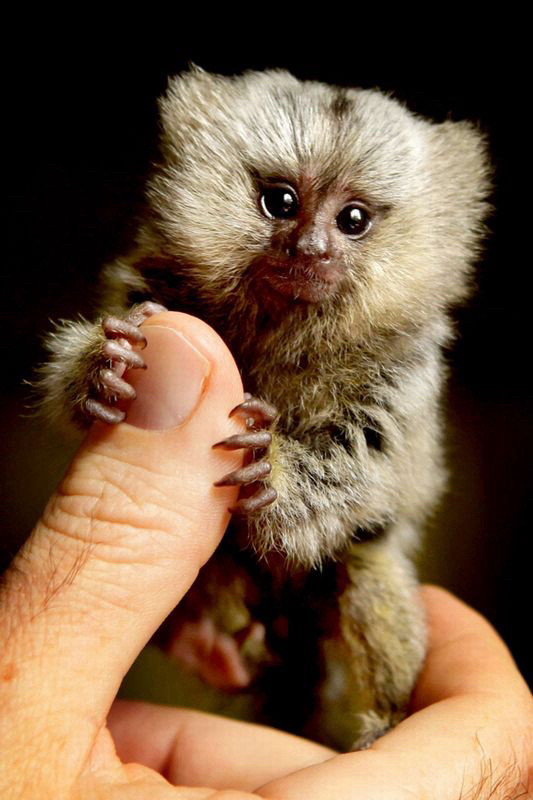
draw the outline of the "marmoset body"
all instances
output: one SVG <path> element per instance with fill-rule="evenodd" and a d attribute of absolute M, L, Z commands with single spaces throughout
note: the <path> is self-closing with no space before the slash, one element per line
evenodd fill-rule
<path fill-rule="evenodd" d="M 258 692 L 258 716 L 347 749 L 367 746 L 404 716 L 425 652 L 425 628 L 411 558 L 424 524 L 444 487 L 439 399 L 446 370 L 442 350 L 451 337 L 450 309 L 468 294 L 472 264 L 479 253 L 490 175 L 484 138 L 471 122 L 428 122 L 377 90 L 348 89 L 300 81 L 283 71 L 249 72 L 237 77 L 215 76 L 195 68 L 172 79 L 161 102 L 161 156 L 147 185 L 147 209 L 129 253 L 104 268 L 102 314 L 94 321 L 64 322 L 48 340 L 52 356 L 43 373 L 44 404 L 50 415 L 83 427 L 95 418 L 114 424 L 125 418 L 120 403 L 135 402 L 125 369 L 141 366 L 139 323 L 162 306 L 200 316 L 223 337 L 241 369 L 247 397 L 237 411 L 247 418 L 248 431 L 217 446 L 245 449 L 247 464 L 219 482 L 243 486 L 229 532 L 180 608 L 173 627 L 174 652 L 219 687 Z"/>

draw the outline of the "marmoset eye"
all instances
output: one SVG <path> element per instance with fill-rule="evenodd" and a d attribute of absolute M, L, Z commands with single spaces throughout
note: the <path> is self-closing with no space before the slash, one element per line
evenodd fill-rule
<path fill-rule="evenodd" d="M 292 187 L 286 184 L 278 184 L 265 187 L 262 191 L 260 197 L 260 207 L 265 216 L 272 218 L 292 218 L 299 212 L 299 203 L 297 194 Z"/>
<path fill-rule="evenodd" d="M 336 219 L 337 225 L 341 232 L 353 238 L 360 238 L 369 230 L 371 223 L 369 214 L 364 207 L 355 203 L 351 203 L 344 208 L 339 214 Z"/>

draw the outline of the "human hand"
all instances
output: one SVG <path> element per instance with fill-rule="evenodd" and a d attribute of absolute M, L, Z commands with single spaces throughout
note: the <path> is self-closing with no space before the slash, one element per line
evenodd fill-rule
<path fill-rule="evenodd" d="M 532 699 L 503 643 L 484 619 L 441 589 L 423 589 L 430 630 L 429 657 L 413 698 L 412 715 L 366 751 L 340 755 L 320 745 L 273 730 L 189 711 L 123 701 L 112 704 L 122 678 L 144 644 L 191 585 L 200 567 L 217 547 L 228 521 L 227 507 L 235 500 L 236 488 L 213 489 L 214 480 L 239 465 L 239 453 L 212 450 L 210 444 L 239 431 L 239 421 L 227 413 L 242 400 L 242 385 L 232 357 L 215 333 L 200 321 L 182 314 L 168 313 L 153 317 L 142 326 L 150 343 L 145 356 L 150 369 L 136 380 L 139 395 L 126 424 L 110 429 L 95 424 L 25 547 L 16 558 L 2 585 L 0 631 L 1 753 L 0 796 L 25 800 L 117 800 L 199 798 L 239 800 L 249 797 L 303 800 L 357 798 L 387 800 L 422 798 L 508 798 L 526 795 L 532 754 Z"/>

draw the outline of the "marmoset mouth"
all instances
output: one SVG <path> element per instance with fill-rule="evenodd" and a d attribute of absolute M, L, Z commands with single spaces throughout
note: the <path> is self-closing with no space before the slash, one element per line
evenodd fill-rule
<path fill-rule="evenodd" d="M 279 262 L 268 259 L 255 264 L 257 291 L 261 294 L 266 290 L 267 295 L 275 294 L 297 302 L 318 303 L 332 296 L 337 290 L 344 275 L 344 270 L 337 265 L 330 265 L 300 262 L 295 263 Z"/>
<path fill-rule="evenodd" d="M 273 290 L 280 294 L 298 301 L 317 303 L 331 296 L 335 291 L 337 287 L 337 282 L 329 282 L 317 277 L 313 278 L 309 276 L 291 272 L 291 274 L 281 275 L 265 275 L 265 280 Z"/>

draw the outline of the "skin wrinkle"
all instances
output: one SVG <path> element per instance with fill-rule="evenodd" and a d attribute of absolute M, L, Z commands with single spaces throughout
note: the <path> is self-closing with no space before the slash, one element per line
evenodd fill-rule
<path fill-rule="evenodd" d="M 87 518 L 83 513 L 77 514 L 68 510 L 57 509 L 54 511 L 55 523 L 49 523 L 46 518 L 42 523 L 54 534 L 59 534 L 63 537 L 98 548 L 108 547 L 110 548 L 117 547 L 121 539 L 131 542 L 131 533 L 144 530 L 175 538 L 175 531 L 170 534 L 168 530 L 154 528 L 152 524 L 139 518 L 138 522 L 122 522 L 117 518 L 112 518 L 107 516 Z M 118 542 L 107 542 L 103 539 L 99 539 L 95 534 L 94 530 L 106 531 L 110 525 L 119 526 L 124 532 L 123 536 L 117 535 Z M 76 527 L 80 521 L 86 522 L 85 528 L 88 532 L 81 538 L 69 530 L 69 528 Z M 132 551 L 136 550 L 135 544 L 129 544 L 128 549 Z M 71 525 L 59 524 L 71 520 Z"/>
<path fill-rule="evenodd" d="M 46 537 L 52 537 L 58 534 L 68 537 L 79 543 L 84 543 L 83 549 L 58 585 L 50 589 L 50 583 L 46 589 L 46 600 L 42 612 L 47 607 L 51 598 L 57 598 L 61 591 L 71 585 L 91 556 L 93 563 L 92 570 L 87 574 L 90 579 L 93 575 L 94 563 L 121 563 L 105 555 L 105 550 L 115 548 L 116 544 L 97 540 L 93 534 L 86 532 L 86 539 L 81 539 L 70 532 L 67 526 L 57 525 L 57 508 L 55 513 L 51 512 L 54 519 L 54 528 L 42 526 Z M 136 539 L 141 528 L 151 532 L 156 539 L 158 548 L 162 545 L 160 534 L 164 534 L 168 539 L 169 531 L 174 542 L 179 534 L 180 526 L 171 526 L 169 530 L 161 531 L 156 530 L 141 518 L 134 525 L 130 525 L 124 530 L 123 539 L 130 542 L 128 549 L 133 553 L 139 548 L 130 543 L 132 532 L 137 534 Z M 107 516 L 99 519 L 93 503 L 92 516 L 87 522 L 88 530 L 107 528 L 110 523 L 115 532 L 119 523 L 116 519 L 108 520 Z M 93 595 L 101 604 L 110 602 L 102 591 L 101 577 Z M 61 560 L 53 565 L 52 572 L 44 576 L 48 580 L 52 580 L 54 575 L 60 571 Z M 122 610 L 129 610 L 127 606 L 116 602 L 116 596 L 111 604 Z M 140 562 L 124 561 L 127 566 L 134 567 L 136 563 L 146 567 L 147 561 Z M 159 555 L 153 564 L 165 570 L 165 565 L 161 563 L 161 559 Z M 66 510 L 61 516 L 72 519 L 72 512 Z M 169 547 L 168 557 L 168 563 L 173 564 L 172 552 Z M 194 553 L 189 545 L 189 557 L 194 559 Z M 196 518 L 192 516 L 188 523 L 192 525 Z M 54 553 L 58 544 L 56 540 L 53 546 Z M 102 493 L 102 502 L 105 509 L 105 500 Z M 118 591 L 118 586 L 113 585 L 114 592 Z M 77 525 L 79 520 L 74 518 Z M 51 544 L 50 559 L 52 551 Z M 85 592 L 87 587 L 85 582 Z"/>
<path fill-rule="evenodd" d="M 129 476 L 127 481 L 124 480 L 124 468 L 113 472 L 99 468 L 99 477 L 90 472 L 90 481 L 100 483 L 104 488 L 100 491 L 116 491 L 117 496 L 124 495 L 131 505 L 138 506 L 139 502 L 138 498 L 139 492 L 134 491 L 136 487 L 142 487 L 143 491 L 141 497 L 145 496 L 147 487 L 158 496 L 165 497 L 165 493 L 157 484 L 151 485 L 149 478 L 151 472 L 147 468 L 144 475 L 137 475 L 137 471 Z M 72 474 L 69 479 L 69 486 L 80 482 L 84 487 L 87 479 L 83 472 Z M 69 487 L 68 491 L 62 484 L 58 492 L 59 496 L 71 496 L 75 494 Z M 173 476 L 167 475 L 155 476 L 151 474 L 152 480 L 162 478 L 168 482 Z M 77 493 L 81 496 L 88 497 L 92 493 L 85 491 Z M 131 465 L 125 465 L 127 470 Z M 95 497 L 100 496 L 93 493 Z"/>
<path fill-rule="evenodd" d="M 82 553 L 77 557 L 67 573 L 68 581 L 65 577 L 50 591 L 49 585 L 50 575 L 45 573 L 41 578 L 45 585 L 45 602 L 33 618 L 45 611 L 50 610 L 51 600 L 55 601 L 53 605 L 55 612 L 62 607 L 60 601 L 63 592 L 77 579 L 76 590 L 77 603 L 83 610 L 85 620 L 90 618 L 90 611 L 96 599 L 97 607 L 109 606 L 122 611 L 132 612 L 131 599 L 120 602 L 119 595 L 128 597 L 128 582 L 126 574 L 122 574 L 123 587 L 113 578 L 109 586 L 110 591 L 106 592 L 106 567 L 110 565 L 129 568 L 134 576 L 139 568 L 150 568 L 166 575 L 176 560 L 170 552 L 166 560 L 162 560 L 160 554 L 140 560 L 110 558 L 105 551 L 114 545 L 94 543 L 83 543 Z M 131 553 L 138 551 L 139 547 L 131 546 Z M 145 601 L 139 597 L 139 609 Z M 191 551 L 190 556 L 195 558 Z M 56 529 L 54 533 L 61 532 Z M 57 566 L 55 572 L 59 571 Z"/>
<path fill-rule="evenodd" d="M 162 511 L 166 515 L 177 515 L 175 507 L 169 504 L 165 504 L 159 501 L 168 498 L 168 493 L 164 491 L 161 487 L 156 487 L 157 502 L 155 499 L 150 503 L 143 501 L 142 503 L 138 502 L 134 496 L 134 489 L 128 490 L 117 486 L 117 496 L 122 496 L 126 498 L 128 502 L 136 508 L 136 512 L 140 513 L 144 518 L 147 507 Z M 76 498 L 81 499 L 92 496 L 86 492 L 74 493 L 69 491 L 58 493 L 61 497 L 67 498 L 75 502 Z M 132 527 L 152 527 L 152 525 L 145 525 L 144 522 L 130 526 Z M 185 516 L 185 520 L 189 523 L 194 520 L 194 516 L 188 517 Z M 155 531 L 161 533 L 166 532 L 162 528 Z M 180 506 L 179 516 L 182 517 L 182 509 Z M 173 529 L 172 536 L 176 536 L 176 530 Z M 97 516 L 93 515 L 94 520 L 98 520 Z M 76 516 L 67 510 L 66 513 Z M 84 513 L 78 517 L 86 517 Z M 191 507 L 191 513 L 196 511 Z M 147 486 L 143 483 L 143 489 Z M 124 521 L 124 525 L 130 524 Z M 92 495 L 94 498 L 98 495 Z M 107 521 L 102 519 L 103 523 Z"/>
<path fill-rule="evenodd" d="M 142 476 L 138 479 L 142 481 L 148 480 L 149 481 L 159 478 L 167 479 L 173 476 L 169 471 L 158 471 L 158 464 L 150 463 L 150 467 L 144 463 L 131 458 L 132 454 L 128 454 L 128 459 L 126 459 L 120 449 L 114 449 L 113 454 L 103 452 L 94 445 L 88 448 L 88 453 L 98 461 L 113 464 L 125 466 L 128 472 L 128 481 L 130 478 L 130 471 L 133 469 Z M 147 435 L 153 436 L 164 435 L 165 432 L 160 432 L 156 430 L 147 432 Z"/>
<path fill-rule="evenodd" d="M 143 496 L 146 489 L 146 485 L 144 481 L 136 475 L 132 475 L 131 480 L 125 483 L 123 474 L 118 473 L 113 475 L 100 470 L 100 477 L 96 478 L 102 485 L 104 491 L 112 494 L 114 500 L 126 499 L 128 504 L 141 511 L 141 502 L 138 498 L 140 493 L 135 491 L 137 487 L 142 486 L 143 490 Z M 68 493 L 63 491 L 62 496 L 74 498 L 74 492 L 70 491 Z M 77 493 L 78 497 L 89 496 L 89 492 L 86 491 Z M 83 475 L 73 477 L 82 483 L 86 480 Z M 100 501 L 107 499 L 102 495 L 99 498 Z M 164 498 L 164 492 L 160 491 L 159 494 Z"/>
<path fill-rule="evenodd" d="M 137 609 L 133 606 L 130 594 L 127 586 L 121 587 L 114 581 L 108 584 L 110 592 L 105 592 L 106 584 L 101 580 L 97 585 L 95 581 L 85 580 L 83 586 L 78 586 L 78 591 L 79 599 L 85 601 L 83 605 L 79 604 L 83 611 L 84 619 L 90 621 L 92 615 L 91 608 L 97 603 L 97 613 L 94 614 L 94 620 L 97 625 L 99 616 L 102 611 L 105 613 L 106 609 L 123 612 L 132 620 L 131 628 L 135 628 L 135 616 L 142 608 L 143 600 L 139 598 L 139 605 Z M 114 641 L 112 638 L 102 637 L 107 639 L 110 643 Z"/>
<path fill-rule="evenodd" d="M 96 495 L 63 493 L 56 504 L 44 517 L 44 524 L 64 535 L 71 535 L 66 524 L 59 525 L 55 522 L 49 522 L 56 517 L 64 518 L 64 522 L 86 520 L 86 533 L 84 538 L 88 541 L 104 545 L 115 545 L 117 538 L 131 541 L 131 531 L 146 530 L 173 540 L 179 539 L 179 532 L 184 522 L 191 523 L 194 519 L 194 509 L 191 507 L 191 517 L 186 516 L 186 507 L 180 508 L 179 513 L 170 507 L 164 508 L 156 504 L 135 503 L 133 508 L 129 508 L 129 498 L 128 493 L 122 491 L 121 487 L 114 487 L 119 497 L 126 496 L 128 503 L 122 508 L 111 508 L 109 498 Z M 107 531 L 110 525 L 124 529 L 124 537 L 118 537 L 114 530 L 114 542 L 106 542 L 104 536 L 100 542 L 95 536 L 95 531 Z M 89 498 L 94 499 L 88 513 L 84 510 L 77 511 L 76 507 L 79 500 Z M 102 481 L 102 492 L 106 491 L 107 482 Z M 115 503 L 114 494 L 111 503 Z M 74 534 L 72 538 L 80 538 Z M 130 549 L 135 548 L 131 544 Z"/>
<path fill-rule="evenodd" d="M 82 605 L 85 620 L 88 620 L 87 613 L 96 599 L 99 607 L 107 606 L 124 611 L 131 612 L 131 601 L 120 602 L 117 595 L 120 590 L 115 581 L 111 586 L 113 597 L 103 590 L 105 572 L 98 571 L 95 577 L 95 566 L 109 564 L 121 564 L 119 560 L 104 556 L 102 549 L 108 547 L 107 543 L 99 543 L 94 540 L 84 541 L 57 526 L 52 530 L 43 527 L 43 532 L 47 538 L 59 534 L 68 537 L 83 545 L 81 552 L 77 553 L 72 563 L 56 585 L 53 577 L 61 572 L 61 563 L 68 556 L 65 554 L 51 564 L 51 570 L 41 570 L 41 585 L 44 585 L 44 599 L 41 606 L 32 614 L 32 620 L 46 611 L 50 611 L 53 599 L 54 614 L 61 610 L 61 596 L 81 574 L 85 577 L 82 585 L 78 579 L 76 595 L 79 603 L 84 595 L 88 598 Z M 154 560 L 150 559 L 141 561 L 123 561 L 124 565 L 133 568 L 137 566 L 146 566 L 150 563 L 166 572 L 165 566 L 159 557 Z M 57 553 L 58 542 L 50 543 L 49 560 L 52 562 L 52 553 Z M 95 584 L 93 592 L 87 583 L 87 579 Z M 37 596 L 39 592 L 32 587 L 32 596 Z M 131 540 L 131 530 L 123 535 Z M 127 587 L 122 590 L 122 595 L 127 596 Z M 139 549 L 130 544 L 131 552 Z M 89 570 L 84 570 L 90 561 L 92 562 Z M 172 563 L 172 557 L 169 553 L 168 564 Z"/>
<path fill-rule="evenodd" d="M 11 612 L 19 615 L 16 609 L 29 608 L 29 613 L 20 616 L 18 620 L 19 624 L 32 623 L 40 617 L 61 594 L 72 585 L 90 557 L 90 546 L 86 545 L 72 557 L 68 560 L 68 554 L 64 553 L 59 560 L 55 559 L 56 548 L 48 540 L 48 556 L 40 560 L 33 552 L 30 560 L 29 554 L 26 558 L 17 558 L 16 572 L 24 587 L 21 592 L 20 581 L 16 595 L 17 599 L 15 609 L 11 608 Z M 62 576 L 60 567 L 62 559 L 72 562 Z M 22 570 L 19 565 L 21 561 L 26 563 L 26 569 Z M 12 631 L 16 638 L 18 634 L 18 626 Z M 11 636 L 8 630 L 6 640 L 11 641 Z M 59 576 L 59 582 L 54 584 L 54 579 Z"/>

